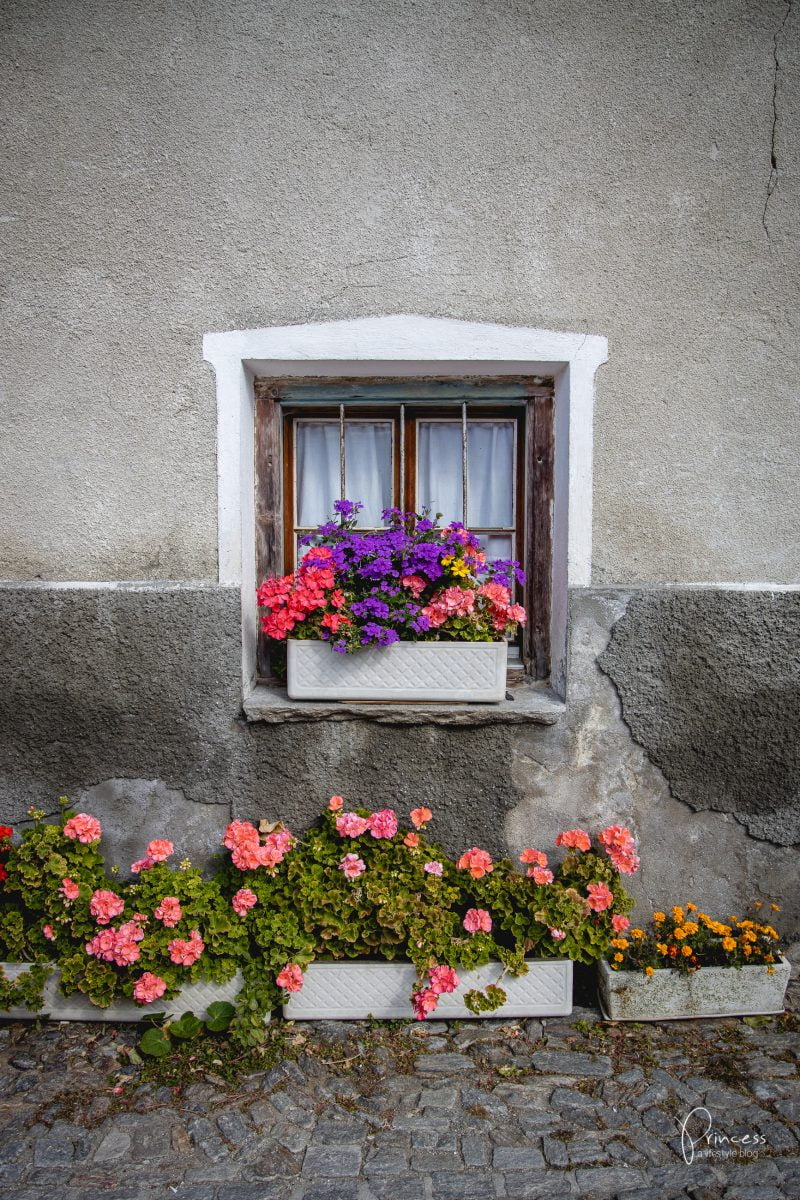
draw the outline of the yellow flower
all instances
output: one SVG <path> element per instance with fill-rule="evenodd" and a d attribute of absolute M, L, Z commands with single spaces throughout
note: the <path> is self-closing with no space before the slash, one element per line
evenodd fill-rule
<path fill-rule="evenodd" d="M 671 910 L 673 917 L 676 922 L 682 922 L 684 919 L 684 911 L 682 907 L 678 906 L 673 906 Z"/>
<path fill-rule="evenodd" d="M 722 943 L 723 949 L 730 952 L 736 950 L 736 941 L 732 938 L 727 936 L 723 938 Z"/>
<path fill-rule="evenodd" d="M 745 944 L 742 948 L 743 954 L 748 958 L 751 954 L 752 950 L 750 944 Z"/>
<path fill-rule="evenodd" d="M 770 907 L 773 912 L 779 912 L 781 911 L 780 906 L 774 903 L 770 903 Z"/>
<path fill-rule="evenodd" d="M 773 963 L 774 961 L 774 957 L 772 954 L 769 954 L 765 955 L 765 962 L 769 963 Z"/>
<path fill-rule="evenodd" d="M 668 946 L 665 944 L 660 942 L 656 944 L 656 949 L 660 954 L 665 955 L 668 953 Z"/>
<path fill-rule="evenodd" d="M 639 940 L 643 939 L 645 936 L 644 931 L 638 928 L 630 929 L 630 934 L 632 938 Z"/>
<path fill-rule="evenodd" d="M 774 940 L 778 940 L 779 936 L 778 932 L 774 928 L 770 926 L 765 926 L 764 929 L 768 936 Z"/>
<path fill-rule="evenodd" d="M 442 558 L 441 561 L 441 565 L 446 566 L 450 566 L 454 561 L 454 556 L 450 555 Z"/>
<path fill-rule="evenodd" d="M 755 932 L 749 929 L 743 933 L 742 938 L 748 942 L 752 943 L 757 941 L 757 936 Z"/>
<path fill-rule="evenodd" d="M 459 560 L 454 563 L 450 569 L 451 573 L 452 574 L 459 577 L 467 577 L 470 573 L 470 568 L 464 560 Z"/>
<path fill-rule="evenodd" d="M 696 934 L 699 930 L 698 923 L 688 921 L 684 923 L 683 928 L 686 934 L 691 936 Z"/>
<path fill-rule="evenodd" d="M 775 973 L 775 968 L 772 966 L 768 966 L 767 969 L 767 974 L 770 975 L 774 975 Z"/>
<path fill-rule="evenodd" d="M 679 926 L 674 929 L 673 935 L 676 940 L 681 940 L 687 936 L 687 931 Z"/>
<path fill-rule="evenodd" d="M 697 911 L 697 906 L 691 902 L 687 902 L 686 907 L 688 911 Z"/>
<path fill-rule="evenodd" d="M 763 901 L 757 901 L 753 903 L 756 910 L 760 909 L 763 905 Z"/>
<path fill-rule="evenodd" d="M 614 962 L 618 963 L 622 962 L 624 958 L 623 954 L 617 953 L 613 956 Z"/>
<path fill-rule="evenodd" d="M 693 951 L 691 945 L 686 944 L 681 947 L 681 954 L 685 957 L 691 957 Z"/>
<path fill-rule="evenodd" d="M 653 975 L 654 973 L 654 968 L 648 965 L 645 969 L 645 975 L 649 977 Z"/>
<path fill-rule="evenodd" d="M 660 923 L 666 920 L 666 915 L 662 912 L 658 911 L 653 913 L 653 919 L 655 923 Z"/>
<path fill-rule="evenodd" d="M 611 940 L 611 945 L 617 949 L 624 950 L 628 948 L 630 944 L 627 939 L 623 938 L 615 938 Z"/>

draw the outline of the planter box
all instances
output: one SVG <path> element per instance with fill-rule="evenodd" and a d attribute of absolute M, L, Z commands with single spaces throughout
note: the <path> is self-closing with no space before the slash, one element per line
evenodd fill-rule
<path fill-rule="evenodd" d="M 288 695 L 290 699 L 324 700 L 413 701 L 477 701 L 497 703 L 504 699 L 506 690 L 507 642 L 462 643 L 450 642 L 399 642 L 387 647 L 366 647 L 350 655 L 333 652 L 328 642 L 290 639 L 287 646 Z"/>
<path fill-rule="evenodd" d="M 307 969 L 302 990 L 291 995 L 283 1007 L 284 1017 L 294 1020 L 383 1018 L 388 1019 L 413 1018 L 410 997 L 416 974 L 414 966 L 405 962 L 351 962 L 312 963 Z M 508 995 L 507 1002 L 495 1012 L 478 1015 L 499 1018 L 568 1015 L 572 1010 L 572 960 L 528 960 L 528 974 L 518 977 L 507 975 L 501 985 Z M 472 988 L 482 988 L 497 981 L 502 971 L 501 965 L 494 962 L 471 971 L 459 972 L 461 985 L 454 993 L 442 995 L 433 1019 L 477 1019 L 463 1004 L 463 993 Z"/>
<path fill-rule="evenodd" d="M 612 970 L 605 960 L 600 961 L 598 982 L 601 1008 L 606 1019 L 639 1022 L 693 1018 L 776 1014 L 783 1012 L 783 999 L 790 973 L 790 963 L 781 958 L 774 966 L 774 974 L 768 975 L 766 965 L 745 966 L 740 969 L 724 967 L 705 967 L 688 976 L 669 969 L 656 970 L 649 978 L 641 972 Z"/>
<path fill-rule="evenodd" d="M 143 1006 L 128 1000 L 116 1001 L 106 1008 L 96 1006 L 80 992 L 64 997 L 60 990 L 60 972 L 53 968 L 44 987 L 44 1007 L 36 1013 L 23 1006 L 0 1011 L 0 1019 L 33 1020 L 42 1017 L 65 1021 L 139 1022 L 155 1012 L 169 1017 L 179 1017 L 183 1012 L 191 1010 L 200 1018 L 206 1018 L 208 1004 L 214 1001 L 234 1002 L 242 985 L 242 978 L 239 972 L 227 983 L 221 984 L 204 981 L 186 984 L 176 998 L 169 1000 L 161 999 L 150 1005 Z M 5 978 L 12 980 L 34 965 L 23 963 L 1 963 Z"/>

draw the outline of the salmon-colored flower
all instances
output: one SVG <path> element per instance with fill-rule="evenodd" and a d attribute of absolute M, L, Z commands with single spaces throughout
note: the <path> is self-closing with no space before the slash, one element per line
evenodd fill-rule
<path fill-rule="evenodd" d="M 197 929 L 191 931 L 189 940 L 181 939 L 173 939 L 168 946 L 170 960 L 177 965 L 192 966 L 201 956 L 205 947 Z"/>
<path fill-rule="evenodd" d="M 411 849 L 418 849 L 420 840 L 419 837 L 416 833 L 410 832 L 405 835 L 403 840 L 404 844 Z"/>
<path fill-rule="evenodd" d="M 367 820 L 352 812 L 348 812 L 341 815 L 336 821 L 336 827 L 337 833 L 344 837 L 355 838 L 360 836 L 367 831 L 369 826 Z"/>
<path fill-rule="evenodd" d="M 107 925 L 115 917 L 121 914 L 124 909 L 124 901 L 114 893 L 105 889 L 99 889 L 94 892 L 90 901 L 90 911 L 100 925 Z"/>
<path fill-rule="evenodd" d="M 50 924 L 44 924 L 42 931 L 43 935 L 46 939 L 51 941 L 55 940 L 55 932 Z"/>
<path fill-rule="evenodd" d="M 560 833 L 556 838 L 556 845 L 577 849 L 581 851 L 588 851 L 591 846 L 591 840 L 587 832 L 579 828 L 577 828 Z"/>
<path fill-rule="evenodd" d="M 615 932 L 620 933 L 624 932 L 630 927 L 630 921 L 628 917 L 621 914 L 615 914 L 612 918 L 612 927 Z"/>
<path fill-rule="evenodd" d="M 413 809 L 410 814 L 410 818 L 416 829 L 423 828 L 432 818 L 432 813 L 430 809 L 424 806 Z"/>
<path fill-rule="evenodd" d="M 543 867 L 547 867 L 548 863 L 548 859 L 545 853 L 532 848 L 524 849 L 520 856 L 520 861 L 525 864 L 534 864 Z"/>
<path fill-rule="evenodd" d="M 81 813 L 69 819 L 65 824 L 63 831 L 65 836 L 73 840 L 77 840 L 83 844 L 90 844 L 100 839 L 102 832 L 101 824 L 96 818 L 87 814 Z"/>
<path fill-rule="evenodd" d="M 365 863 L 356 853 L 349 853 L 339 862 L 339 867 L 343 872 L 347 879 L 357 879 L 366 869 Z"/>
<path fill-rule="evenodd" d="M 154 910 L 154 916 L 163 923 L 165 927 L 172 928 L 178 924 L 182 917 L 182 910 L 178 897 L 166 896 Z"/>
<path fill-rule="evenodd" d="M 340 795 L 333 795 L 330 799 L 328 806 L 329 810 L 336 813 L 342 809 L 344 801 Z"/>
<path fill-rule="evenodd" d="M 69 878 L 64 878 L 59 889 L 66 902 L 70 902 L 78 898 L 80 894 L 80 888 L 74 881 Z"/>
<path fill-rule="evenodd" d="M 166 982 L 156 974 L 146 971 L 133 986 L 133 994 L 135 1001 L 140 1004 L 150 1004 L 163 995 L 166 990 Z"/>
<path fill-rule="evenodd" d="M 460 980 L 454 969 L 445 965 L 437 965 L 429 969 L 429 975 L 431 988 L 436 994 L 451 993 L 459 986 Z"/>
<path fill-rule="evenodd" d="M 276 982 L 277 986 L 288 992 L 293 993 L 299 992 L 303 985 L 303 973 L 298 965 L 290 963 L 286 965 L 276 977 Z"/>
<path fill-rule="evenodd" d="M 587 888 L 588 896 L 586 903 L 589 909 L 597 913 L 604 911 L 613 903 L 613 894 L 609 888 L 603 883 L 590 883 Z"/>
<path fill-rule="evenodd" d="M 491 856 L 485 851 L 474 846 L 462 854 L 457 863 L 457 868 L 468 870 L 473 879 L 479 879 L 493 871 L 493 864 Z"/>
<path fill-rule="evenodd" d="M 253 891 L 247 888 L 240 888 L 231 899 L 232 906 L 238 915 L 243 916 L 257 903 L 257 896 Z"/>
<path fill-rule="evenodd" d="M 146 850 L 148 856 L 155 862 L 160 862 L 164 861 L 174 853 L 174 847 L 172 842 L 167 839 L 154 839 L 148 843 Z"/>
<path fill-rule="evenodd" d="M 553 882 L 554 877 L 553 873 L 550 869 L 538 866 L 534 866 L 528 870 L 527 875 L 533 878 L 535 883 L 540 886 L 549 884 Z"/>
<path fill-rule="evenodd" d="M 470 908 L 467 912 L 463 920 L 463 926 L 467 932 L 474 934 L 479 931 L 489 933 L 492 929 L 492 919 L 488 911 L 481 909 Z"/>

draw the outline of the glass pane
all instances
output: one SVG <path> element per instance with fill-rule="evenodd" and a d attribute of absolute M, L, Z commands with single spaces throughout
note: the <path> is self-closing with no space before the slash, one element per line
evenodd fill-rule
<path fill-rule="evenodd" d="M 513 525 L 513 494 L 515 474 L 514 457 L 514 421 L 468 421 L 468 527 L 507 527 Z"/>
<path fill-rule="evenodd" d="M 392 422 L 349 421 L 345 420 L 345 493 L 348 500 L 363 502 L 365 508 L 360 512 L 358 523 L 360 527 L 374 528 L 383 525 L 381 514 L 384 509 L 391 507 L 393 494 L 392 461 Z"/>
<path fill-rule="evenodd" d="M 441 512 L 444 524 L 463 519 L 462 431 L 460 422 L 420 421 L 418 425 L 417 501 L 418 509 L 429 507 L 432 515 Z"/>
<path fill-rule="evenodd" d="M 513 539 L 512 535 L 482 533 L 476 530 L 482 546 L 489 560 L 500 559 L 509 559 L 513 557 Z"/>
<path fill-rule="evenodd" d="M 297 524 L 304 527 L 316 527 L 333 515 L 333 504 L 340 496 L 339 423 L 335 421 L 303 420 L 296 421 L 296 488 Z"/>

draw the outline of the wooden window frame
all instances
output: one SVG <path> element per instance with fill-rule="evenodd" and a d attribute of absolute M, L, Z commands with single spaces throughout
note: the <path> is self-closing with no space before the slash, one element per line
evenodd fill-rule
<path fill-rule="evenodd" d="M 470 416 L 514 416 L 522 425 L 517 437 L 517 556 L 527 570 L 523 598 L 530 620 L 523 634 L 522 653 L 526 674 L 536 679 L 549 679 L 551 668 L 550 640 L 553 567 L 554 381 L 540 376 L 506 376 L 491 378 L 422 377 L 372 380 L 316 377 L 283 379 L 258 377 L 254 381 L 255 409 L 255 553 L 257 581 L 290 570 L 292 529 L 287 531 L 285 517 L 294 510 L 291 418 L 312 415 L 308 407 L 291 399 L 305 383 L 317 393 L 329 392 L 332 401 L 315 403 L 313 416 L 336 415 L 341 397 L 377 383 L 388 395 L 372 404 L 358 402 L 358 416 L 378 418 L 403 404 L 416 422 L 422 413 L 412 394 L 422 387 L 458 394 L 459 387 L 477 389 L 481 403 L 470 410 Z M 414 438 L 405 437 L 404 506 L 412 510 L 416 492 Z M 258 631 L 257 681 L 274 684 L 267 638 Z M 455 399 L 448 404 L 425 403 L 424 414 L 432 419 L 452 417 Z M 518 389 L 518 398 L 510 404 L 493 400 L 493 390 L 506 395 L 510 387 Z M 395 495 L 399 493 L 399 443 L 394 453 Z"/>

